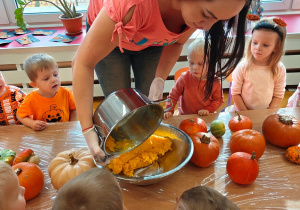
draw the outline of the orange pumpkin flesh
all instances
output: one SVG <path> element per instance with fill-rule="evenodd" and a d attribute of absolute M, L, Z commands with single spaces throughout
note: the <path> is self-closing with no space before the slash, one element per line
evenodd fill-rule
<path fill-rule="evenodd" d="M 207 133 L 201 132 L 196 133 L 190 136 L 193 142 L 194 148 L 194 152 L 192 156 L 191 161 L 192 162 L 196 165 L 202 167 L 207 167 L 210 165 L 218 158 L 219 154 L 219 143 L 217 139 L 212 135 Z"/>
<path fill-rule="evenodd" d="M 294 117 L 290 115 L 280 114 L 272 114 L 267 117 L 264 121 L 262 127 L 262 132 L 266 140 L 272 144 L 279 147 L 286 148 L 300 144 L 300 122 Z"/>
<path fill-rule="evenodd" d="M 255 157 L 255 153 L 254 151 L 252 155 L 248 153 L 244 152 L 238 152 L 234 153 L 228 158 L 226 168 L 229 178 L 233 181 L 239 184 L 245 185 L 250 184 L 255 181 L 258 175 L 259 171 L 259 167 L 257 161 Z"/>
<path fill-rule="evenodd" d="M 239 152 L 246 152 L 250 154 L 254 153 L 252 152 L 254 151 L 256 155 L 256 159 L 258 160 L 263 154 L 264 153 L 266 144 L 263 135 L 259 132 L 255 130 L 249 129 L 244 129 L 236 132 L 231 136 L 229 145 L 232 153 Z"/>
<path fill-rule="evenodd" d="M 40 168 L 35 164 L 33 163 L 26 162 L 22 162 L 17 164 L 11 167 L 16 171 L 19 180 L 19 184 L 25 188 L 25 192 L 24 196 L 26 201 L 32 199 L 38 195 L 42 190 L 44 185 L 44 175 Z"/>
<path fill-rule="evenodd" d="M 207 132 L 207 126 L 205 122 L 200 118 L 189 118 L 191 119 L 186 119 L 181 122 L 179 126 L 179 130 L 180 129 L 185 132 L 189 136 L 198 132 Z"/>
<path fill-rule="evenodd" d="M 239 130 L 246 129 L 252 129 L 253 125 L 251 119 L 243 115 L 241 115 L 237 112 L 234 112 L 238 115 L 230 119 L 229 123 L 228 121 L 228 126 L 231 131 L 231 132 L 235 132 Z"/>

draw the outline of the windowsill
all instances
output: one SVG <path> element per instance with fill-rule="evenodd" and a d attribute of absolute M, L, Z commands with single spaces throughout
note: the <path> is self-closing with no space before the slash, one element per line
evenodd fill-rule
<path fill-rule="evenodd" d="M 14 40 L 14 41 L 8 44 L 4 45 L 0 45 L 0 52 L 4 50 L 7 54 L 10 51 L 18 52 L 19 51 L 23 52 L 28 50 L 32 51 L 33 50 L 37 52 L 43 51 L 44 48 L 47 48 L 47 51 L 61 51 L 62 49 L 67 50 L 76 50 L 82 41 L 86 33 L 85 30 L 85 24 L 82 28 L 82 33 L 77 35 L 72 35 L 77 37 L 79 37 L 70 43 L 56 42 L 48 41 L 50 40 L 54 37 L 59 34 L 65 34 L 65 30 L 63 26 L 55 27 L 40 27 L 28 28 L 28 30 L 35 31 L 33 30 L 38 29 L 57 30 L 53 35 L 49 36 L 39 35 L 40 36 L 35 35 L 34 37 L 40 40 L 39 42 L 35 42 L 27 45 L 22 45 L 18 43 L 15 39 L 24 37 L 25 36 L 29 34 L 21 35 L 17 35 L 7 39 L 10 40 Z M 7 30 L 11 30 L 13 29 L 9 29 Z"/>
<path fill-rule="evenodd" d="M 75 36 L 79 38 L 69 43 L 56 42 L 48 41 L 59 34 L 65 34 L 65 30 L 63 26 L 42 27 L 38 27 L 28 28 L 28 29 L 33 31 L 40 28 L 52 30 L 58 30 L 53 35 L 49 36 L 34 36 L 41 41 L 33 43 L 32 44 L 24 45 L 19 44 L 17 41 L 14 41 L 9 44 L 5 45 L 0 45 L 0 52 L 4 53 L 12 53 L 33 52 L 37 52 L 46 51 L 43 49 L 47 48 L 47 52 L 52 51 L 60 51 L 64 50 L 65 51 L 72 50 L 72 51 L 76 50 L 82 41 L 86 33 L 85 30 L 85 24 L 82 28 L 82 33 Z M 300 34 L 300 14 L 295 14 L 291 15 L 276 15 L 282 18 L 286 21 L 287 25 L 287 34 Z M 195 39 L 196 37 L 203 36 L 203 31 L 197 30 L 191 37 L 191 39 Z M 16 39 L 22 37 L 26 35 L 19 36 L 15 36 L 7 39 Z M 250 29 L 246 34 L 248 35 L 252 33 Z M 12 30 L 11 28 L 6 30 Z"/>

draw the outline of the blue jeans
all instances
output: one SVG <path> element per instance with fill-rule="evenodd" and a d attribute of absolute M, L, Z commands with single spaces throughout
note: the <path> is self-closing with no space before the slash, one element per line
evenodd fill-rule
<path fill-rule="evenodd" d="M 155 76 L 156 69 L 162 52 L 163 46 L 149 47 L 143 50 L 139 51 L 132 51 L 124 49 L 124 53 L 120 53 L 119 47 L 117 47 L 111 52 L 103 59 L 97 63 L 95 67 L 95 71 L 105 97 L 114 91 L 122 89 L 131 87 L 131 67 L 132 67 L 135 85 L 135 88 L 139 90 L 148 97 L 150 86 Z M 89 28 L 88 23 L 87 25 L 87 31 Z"/>

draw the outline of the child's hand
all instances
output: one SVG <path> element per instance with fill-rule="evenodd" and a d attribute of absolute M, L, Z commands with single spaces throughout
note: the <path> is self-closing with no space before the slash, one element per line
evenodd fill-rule
<path fill-rule="evenodd" d="M 172 115 L 173 117 L 173 113 L 171 112 L 167 112 L 165 113 L 164 114 L 164 119 L 167 119 L 171 117 Z"/>
<path fill-rule="evenodd" d="M 34 120 L 31 126 L 32 129 L 38 131 L 45 129 L 47 124 L 45 121 L 35 120 Z"/>
<path fill-rule="evenodd" d="M 207 116 L 209 113 L 209 111 L 207 110 L 199 110 L 198 113 L 199 116 Z"/>

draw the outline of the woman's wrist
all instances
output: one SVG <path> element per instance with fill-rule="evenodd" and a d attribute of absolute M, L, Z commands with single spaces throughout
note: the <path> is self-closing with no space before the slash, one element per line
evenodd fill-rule
<path fill-rule="evenodd" d="M 93 128 L 94 126 L 94 124 L 90 126 L 85 128 L 82 128 L 82 132 L 84 132 L 88 130 Z"/>

